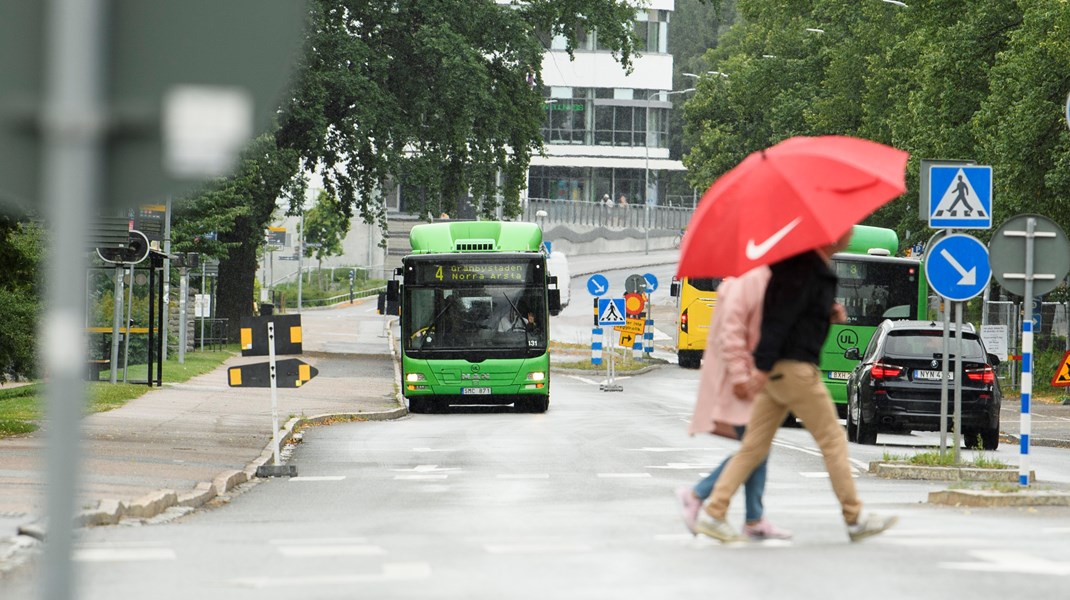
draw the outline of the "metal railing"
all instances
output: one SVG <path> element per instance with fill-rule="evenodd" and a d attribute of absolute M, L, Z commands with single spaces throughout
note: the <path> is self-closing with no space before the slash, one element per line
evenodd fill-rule
<path fill-rule="evenodd" d="M 303 308 L 309 308 L 329 306 L 343 302 L 350 301 L 351 296 L 353 300 L 374 296 L 387 290 L 385 286 L 378 287 L 354 292 L 352 296 L 348 293 L 338 295 L 325 298 L 313 299 L 302 298 L 302 304 Z"/>
<path fill-rule="evenodd" d="M 546 199 L 527 199 L 521 220 L 539 223 L 555 223 L 622 228 L 683 230 L 690 221 L 693 211 L 690 207 L 631 205 L 619 205 L 607 206 L 601 203 L 593 202 Z M 538 211 L 545 211 L 546 217 L 537 216 Z"/>

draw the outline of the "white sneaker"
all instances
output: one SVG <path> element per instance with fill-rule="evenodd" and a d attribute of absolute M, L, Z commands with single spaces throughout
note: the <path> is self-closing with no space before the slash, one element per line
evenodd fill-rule
<path fill-rule="evenodd" d="M 873 513 L 861 514 L 856 524 L 847 526 L 849 537 L 852 542 L 857 542 L 869 537 L 879 534 L 890 528 L 896 524 L 898 520 L 898 516 L 884 516 Z"/>
<path fill-rule="evenodd" d="M 711 516 L 704 510 L 698 513 L 698 518 L 695 523 L 695 531 L 718 540 L 725 543 L 745 541 L 746 539 L 729 524 L 725 521 L 716 519 Z"/>

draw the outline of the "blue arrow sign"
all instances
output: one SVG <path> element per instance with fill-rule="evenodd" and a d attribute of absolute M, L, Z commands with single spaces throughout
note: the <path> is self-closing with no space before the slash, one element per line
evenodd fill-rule
<path fill-rule="evenodd" d="M 625 300 L 622 298 L 598 298 L 598 304 L 599 326 L 622 325 L 626 325 Z"/>
<path fill-rule="evenodd" d="M 643 276 L 647 283 L 647 290 L 652 293 L 658 288 L 658 281 L 655 275 L 646 272 Z"/>
<path fill-rule="evenodd" d="M 973 298 L 983 291 L 988 284 L 992 275 L 987 248 L 974 237 L 963 234 L 951 234 L 940 239 L 929 249 L 925 261 L 925 273 L 931 287 L 939 296 L 952 301 L 963 301 Z"/>
<path fill-rule="evenodd" d="M 603 275 L 599 273 L 591 275 L 587 282 L 587 289 L 592 296 L 600 296 L 605 295 L 608 291 L 609 287 L 607 278 Z"/>

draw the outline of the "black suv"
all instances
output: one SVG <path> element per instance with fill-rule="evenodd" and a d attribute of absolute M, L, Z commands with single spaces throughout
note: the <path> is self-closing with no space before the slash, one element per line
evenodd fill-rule
<path fill-rule="evenodd" d="M 912 430 L 939 431 L 943 346 L 943 325 L 928 321 L 885 321 L 879 325 L 863 355 L 855 348 L 848 348 L 844 357 L 861 361 L 854 369 L 847 383 L 847 433 L 849 441 L 875 445 L 878 432 L 908 432 Z M 997 449 L 999 441 L 1001 392 L 995 374 L 999 359 L 987 352 L 971 324 L 963 325 L 962 372 L 952 375 L 948 391 L 948 430 L 952 431 L 954 387 L 955 380 L 962 383 L 961 430 L 966 446 L 973 447 L 979 444 L 986 450 Z M 955 326 L 951 326 L 949 369 L 953 371 L 957 345 Z"/>

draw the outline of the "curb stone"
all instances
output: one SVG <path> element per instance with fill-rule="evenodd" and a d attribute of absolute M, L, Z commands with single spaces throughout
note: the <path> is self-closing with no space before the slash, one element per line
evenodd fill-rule
<path fill-rule="evenodd" d="M 946 490 L 929 493 L 928 502 L 932 504 L 955 506 L 982 507 L 1014 507 L 1037 506 L 1070 506 L 1070 493 L 1045 490 L 1014 492 L 1002 492 L 991 490 Z"/>

